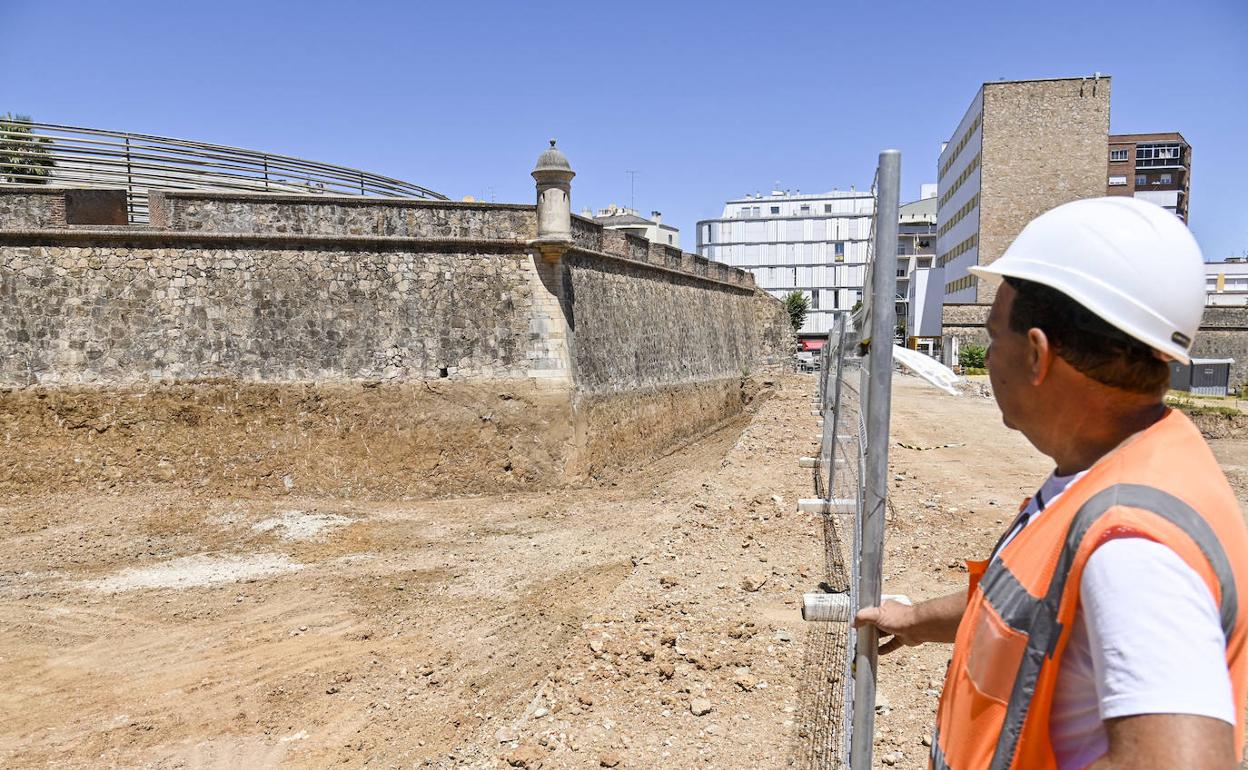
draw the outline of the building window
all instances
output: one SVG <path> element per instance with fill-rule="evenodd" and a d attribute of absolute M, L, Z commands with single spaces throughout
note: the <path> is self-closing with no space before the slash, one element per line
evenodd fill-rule
<path fill-rule="evenodd" d="M 1174 166 L 1181 164 L 1181 146 L 1176 144 L 1142 144 L 1137 146 L 1136 157 L 1136 167 Z"/>
<path fill-rule="evenodd" d="M 845 262 L 845 243 L 842 241 L 833 242 L 833 247 L 834 257 L 836 262 Z"/>
<path fill-rule="evenodd" d="M 1128 149 L 1112 149 L 1110 152 L 1110 161 L 1124 161 L 1128 160 Z"/>
<path fill-rule="evenodd" d="M 830 204 L 824 204 L 823 209 L 824 213 L 832 213 L 832 205 Z"/>
<path fill-rule="evenodd" d="M 1163 185 L 1167 185 L 1172 184 L 1172 175 L 1168 173 L 1164 173 L 1159 175 L 1159 179 L 1158 183 Z"/>
<path fill-rule="evenodd" d="M 673 241 L 673 238 L 671 234 L 667 235 L 667 241 L 670 245 Z"/>
<path fill-rule="evenodd" d="M 800 213 L 804 215 L 809 215 L 811 212 L 811 207 L 808 205 L 800 205 Z"/>
<path fill-rule="evenodd" d="M 1135 180 L 1136 186 L 1143 186 L 1148 184 L 1148 176 L 1145 174 L 1137 174 Z"/>
<path fill-rule="evenodd" d="M 1108 179 L 1108 186 L 1125 186 L 1127 183 L 1127 179 L 1125 175 L 1123 176 L 1110 176 Z"/>
<path fill-rule="evenodd" d="M 810 309 L 815 310 L 819 309 L 819 299 L 820 291 L 816 290 L 812 290 L 810 293 L 811 298 L 810 305 Z"/>

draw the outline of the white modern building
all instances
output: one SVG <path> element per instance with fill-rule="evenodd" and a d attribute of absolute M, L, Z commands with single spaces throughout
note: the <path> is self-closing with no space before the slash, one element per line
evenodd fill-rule
<path fill-rule="evenodd" d="M 1230 306 L 1248 306 L 1248 259 L 1241 257 L 1232 257 L 1223 262 L 1210 262 L 1205 264 L 1207 305 Z"/>
<path fill-rule="evenodd" d="M 652 210 L 650 219 L 644 218 L 634 209 L 617 206 L 613 204 L 607 208 L 598 210 L 596 214 L 591 214 L 588 209 L 582 212 L 582 216 L 590 218 L 607 229 L 619 230 L 643 237 L 654 243 L 680 248 L 678 228 L 662 223 L 662 213 Z"/>
<path fill-rule="evenodd" d="M 850 190 L 815 194 L 774 190 L 768 195 L 756 194 L 727 202 L 721 217 L 697 222 L 697 251 L 702 257 L 751 271 L 759 287 L 780 298 L 796 290 L 808 296 L 811 307 L 799 336 L 823 335 L 833 328 L 837 314 L 851 310 L 862 297 L 874 205 L 871 192 Z"/>
<path fill-rule="evenodd" d="M 899 212 L 899 229 L 897 263 L 897 318 L 905 323 L 898 343 L 931 355 L 936 355 L 941 334 L 941 314 L 944 292 L 944 270 L 934 265 L 937 227 L 937 201 L 935 185 L 924 184 L 922 188 L 922 199 L 901 205 Z"/>
<path fill-rule="evenodd" d="M 981 149 L 983 141 L 983 106 L 984 92 L 982 87 L 961 120 L 950 141 L 944 144 L 938 160 L 938 202 L 939 216 L 936 238 L 937 268 L 946 268 L 945 273 L 949 280 L 944 292 L 944 303 L 973 303 L 977 301 L 976 288 L 967 268 L 979 264 L 979 204 L 981 188 Z"/>

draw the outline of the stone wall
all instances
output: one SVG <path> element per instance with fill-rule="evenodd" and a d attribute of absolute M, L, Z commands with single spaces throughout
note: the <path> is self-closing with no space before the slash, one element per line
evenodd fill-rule
<path fill-rule="evenodd" d="M 1195 337 L 1191 354 L 1195 358 L 1232 358 L 1236 361 L 1231 370 L 1230 385 L 1234 390 L 1248 383 L 1248 307 L 1206 306 L 1201 325 Z M 974 304 L 948 304 L 943 307 L 942 319 L 944 334 L 958 338 L 961 344 L 988 345 L 988 339 L 985 326 L 990 306 Z"/>
<path fill-rule="evenodd" d="M 991 305 L 973 304 L 945 304 L 942 309 L 942 334 L 956 338 L 961 345 L 976 345 L 987 346 L 988 340 L 985 326 Z"/>
<path fill-rule="evenodd" d="M 0 380 L 6 440 L 24 448 L 18 461 L 0 471 L 0 492 L 72 483 L 110 485 L 178 480 L 205 488 L 240 486 L 283 493 L 295 488 L 338 494 L 444 494 L 550 484 L 643 460 L 739 416 L 753 390 L 749 377 L 789 359 L 793 341 L 781 303 L 756 290 L 750 274 L 574 219 L 572 250 L 553 260 L 531 246 L 536 218 L 533 206 L 177 192 L 153 196 L 153 227 L 75 227 L 64 224 L 63 191 L 0 188 Z"/>
<path fill-rule="evenodd" d="M 103 244 L 87 246 L 0 246 L 0 335 L 9 352 L 0 359 L 0 383 L 13 385 L 102 383 L 127 384 L 148 379 L 166 381 L 229 377 L 257 381 L 526 376 L 532 301 L 529 255 L 450 251 L 438 253 L 230 248 L 157 248 Z"/>
<path fill-rule="evenodd" d="M 1206 306 L 1200 329 L 1194 338 L 1192 356 L 1198 358 L 1232 358 L 1236 361 L 1231 368 L 1229 385 L 1233 390 L 1248 385 L 1248 307 Z"/>
<path fill-rule="evenodd" d="M 984 84 L 978 265 L 987 265 L 999 258 L 1026 224 L 1045 211 L 1068 201 L 1105 195 L 1110 101 L 1110 78 L 1103 77 L 1094 82 L 1091 78 L 1028 81 Z M 977 302 L 990 304 L 995 296 L 995 286 L 977 280 Z"/>
<path fill-rule="evenodd" d="M 536 220 L 533 206 L 337 196 L 280 195 L 170 191 L 153 193 L 153 226 L 179 231 L 215 233 L 385 237 L 530 240 L 536 236 Z"/>
<path fill-rule="evenodd" d="M 759 347 L 754 290 L 739 286 L 709 291 L 703 278 L 573 251 L 564 260 L 564 282 L 568 288 L 574 344 L 573 355 L 574 378 L 579 388 L 588 393 L 627 390 L 748 375 L 757 365 Z"/>
<path fill-rule="evenodd" d="M 680 254 L 653 247 L 630 252 L 630 261 L 594 252 L 571 251 L 562 259 L 562 280 L 571 336 L 579 471 L 594 476 L 641 458 L 652 456 L 739 416 L 754 394 L 753 376 L 776 365 L 793 352 L 793 339 L 787 313 L 777 300 L 745 283 L 717 283 L 718 270 L 706 270 L 692 275 L 667 267 L 679 263 Z M 625 238 L 622 246 L 638 245 Z"/>
<path fill-rule="evenodd" d="M 66 223 L 65 188 L 29 185 L 9 188 L 0 195 L 0 226 L 9 229 L 34 229 L 54 227 L 64 227 Z"/>

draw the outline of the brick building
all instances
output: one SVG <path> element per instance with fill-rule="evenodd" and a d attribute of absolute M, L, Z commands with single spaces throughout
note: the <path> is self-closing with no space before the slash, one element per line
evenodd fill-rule
<path fill-rule="evenodd" d="M 1086 77 L 983 83 L 938 160 L 937 267 L 944 267 L 945 304 L 990 303 L 996 293 L 993 287 L 980 284 L 967 270 L 971 266 L 988 264 L 996 260 L 1031 219 L 1063 202 L 1105 195 L 1106 182 L 1103 170 L 1108 148 L 1110 77 L 1098 74 Z"/>
<path fill-rule="evenodd" d="M 1109 136 L 1107 195 L 1132 196 L 1158 204 L 1178 215 L 1184 222 L 1188 222 L 1188 204 L 1190 188 L 1191 147 L 1179 132 L 1166 133 L 1122 134 Z"/>

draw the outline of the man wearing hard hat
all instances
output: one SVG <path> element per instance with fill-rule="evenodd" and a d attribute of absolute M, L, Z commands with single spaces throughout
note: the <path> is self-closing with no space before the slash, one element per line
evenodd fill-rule
<path fill-rule="evenodd" d="M 1019 431 L 1056 465 L 984 562 L 969 562 L 969 589 L 911 607 L 892 602 L 859 611 L 855 625 L 874 624 L 888 639 L 880 652 L 925 642 L 954 642 L 953 654 L 938 710 L 930 762 L 938 770 L 1030 768 L 1235 768 L 1243 749 L 1244 707 L 1248 691 L 1248 534 L 1236 499 L 1208 446 L 1187 417 L 1162 403 L 1169 381 L 1168 359 L 1189 363 L 1189 351 L 1204 308 L 1204 273 L 1200 250 L 1184 224 L 1162 208 L 1129 197 L 1080 200 L 1057 207 L 1030 222 L 1000 259 L 970 272 L 999 286 L 988 320 L 990 380 L 1006 426 Z"/>

